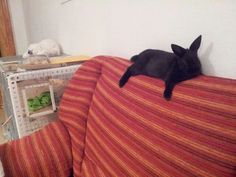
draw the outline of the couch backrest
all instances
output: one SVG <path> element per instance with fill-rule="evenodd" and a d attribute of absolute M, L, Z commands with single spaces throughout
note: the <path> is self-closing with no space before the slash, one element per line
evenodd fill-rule
<path fill-rule="evenodd" d="M 130 65 L 129 61 L 113 57 L 103 57 L 101 56 L 94 59 L 85 64 L 75 75 L 71 82 L 70 87 L 65 93 L 61 109 L 61 118 L 69 128 L 71 134 L 74 159 L 75 163 L 74 170 L 82 173 L 82 176 L 121 176 L 169 176 L 173 177 L 194 176 L 236 176 L 236 81 L 232 80 L 213 77 L 202 76 L 178 84 L 174 90 L 172 100 L 167 102 L 162 96 L 164 84 L 161 80 L 144 76 L 136 76 L 131 78 L 122 89 L 118 87 L 118 82 L 125 69 Z"/>

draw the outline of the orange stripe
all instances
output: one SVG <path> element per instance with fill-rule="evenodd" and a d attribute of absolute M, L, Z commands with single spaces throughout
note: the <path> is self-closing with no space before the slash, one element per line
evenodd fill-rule
<path fill-rule="evenodd" d="M 82 79 L 83 80 L 95 82 L 97 81 L 97 74 L 95 75 L 90 76 L 92 75 L 91 74 L 91 73 L 89 73 L 90 72 L 89 70 L 88 73 L 87 73 L 85 73 L 90 75 L 84 75 L 86 74 L 84 73 L 82 73 L 82 72 L 78 74 L 73 75 L 73 81 L 74 79 L 77 80 L 81 80 Z"/>
<path fill-rule="evenodd" d="M 205 122 L 200 121 L 198 118 L 188 116 L 179 112 L 176 112 L 169 109 L 165 108 L 160 105 L 156 104 L 141 97 L 136 94 L 133 93 L 126 89 L 127 90 L 122 90 L 121 88 L 121 92 L 122 92 L 129 97 L 133 97 L 132 98 L 137 100 L 143 104 L 144 104 L 154 109 L 154 110 L 158 110 L 165 114 L 170 116 L 175 119 L 183 120 L 192 123 L 190 124 L 195 124 L 196 126 L 203 127 L 204 130 L 209 129 L 213 131 L 217 132 L 220 134 L 224 134 L 228 137 L 231 137 L 235 139 L 236 133 L 236 131 L 234 130 L 226 130 L 225 128 L 221 128 L 220 126 L 215 125 Z M 116 83 L 115 83 L 108 78 L 108 76 L 106 76 L 102 77 L 114 87 L 117 87 Z M 108 95 L 101 87 L 100 85 L 96 86 L 99 87 L 102 92 L 106 95 Z M 110 99 L 113 97 L 109 96 L 109 100 Z"/>
<path fill-rule="evenodd" d="M 84 161 L 82 165 L 83 170 L 85 177 L 89 177 L 90 176 L 88 170 L 86 163 L 86 161 Z"/>
<path fill-rule="evenodd" d="M 46 176 L 49 177 L 50 175 L 49 166 L 47 166 L 47 163 L 46 165 L 45 160 L 48 160 L 46 156 L 45 158 L 44 150 L 41 150 L 38 148 L 39 144 L 38 145 L 39 141 L 42 146 L 40 139 L 36 137 L 36 134 L 31 136 L 32 140 L 31 138 L 33 146 L 33 147 L 37 147 L 33 149 L 36 151 L 37 156 L 37 160 L 38 164 L 36 164 L 40 166 L 42 170 L 41 173 Z M 41 135 L 37 133 L 38 135 L 38 137 L 41 136 Z M 42 176 L 42 174 L 41 175 L 38 176 Z M 43 137 L 40 137 L 41 138 Z"/>
<path fill-rule="evenodd" d="M 71 120 L 70 117 L 71 116 L 66 116 L 68 117 L 63 116 L 63 118 L 62 117 L 59 119 L 63 119 L 63 122 L 65 124 L 67 124 L 67 127 L 70 126 L 70 129 L 72 127 L 82 132 L 85 132 L 85 127 L 83 127 L 80 123 L 79 125 L 79 121 L 81 121 L 81 119 L 79 120 L 80 119 L 75 120 Z"/>
<path fill-rule="evenodd" d="M 66 92 L 63 94 L 63 98 L 70 99 L 70 101 L 80 102 L 84 104 L 89 104 L 90 103 L 90 99 L 86 97 L 75 97 L 73 94 Z"/>
<path fill-rule="evenodd" d="M 86 116 L 88 115 L 81 110 L 76 107 L 69 106 L 65 103 L 63 103 L 62 105 L 61 103 L 60 109 L 62 110 L 63 108 L 63 111 L 74 114 L 75 113 L 78 117 L 80 115 L 84 117 L 88 117 Z"/>
<path fill-rule="evenodd" d="M 28 154 L 27 151 L 30 150 L 29 147 L 27 149 L 26 141 L 23 141 L 27 139 L 25 139 L 22 141 L 18 141 L 19 145 L 18 143 L 19 146 L 18 147 L 21 153 L 21 163 L 25 164 L 23 166 L 25 167 L 24 170 L 27 174 L 27 176 L 37 176 L 37 174 L 33 173 L 36 171 L 32 170 L 32 165 L 27 155 Z"/>
<path fill-rule="evenodd" d="M 79 154 L 81 151 L 77 149 L 79 148 L 78 147 L 74 147 L 72 148 L 73 156 L 73 170 L 75 168 L 74 164 L 76 163 L 77 164 L 78 163 L 80 165 L 82 161 L 83 160 L 81 156 L 83 154 Z M 77 152 L 79 151 L 79 153 Z"/>
<path fill-rule="evenodd" d="M 100 71 L 100 67 L 97 67 L 97 65 L 94 61 L 93 63 L 91 62 L 92 63 L 88 63 L 86 64 L 88 65 L 84 65 L 79 69 L 91 72 L 95 73 L 93 72 L 98 73 L 100 73 L 97 71 Z M 89 66 L 88 64 L 96 64 L 93 66 Z"/>
<path fill-rule="evenodd" d="M 202 99 L 195 97 L 190 96 L 182 94 L 175 92 L 177 93 L 174 93 L 175 96 L 180 98 L 184 100 L 191 101 L 195 103 L 199 103 L 204 106 L 211 107 L 215 107 L 212 109 L 216 108 L 215 109 L 223 110 L 228 113 L 236 114 L 236 104 L 234 105 L 228 105 L 215 102 L 214 103 L 214 99 L 211 101 Z"/>
<path fill-rule="evenodd" d="M 138 173 L 135 173 L 137 172 L 129 168 L 126 167 L 128 167 L 127 164 L 124 164 L 124 161 L 123 161 L 114 153 L 113 152 L 109 147 L 107 147 L 106 143 L 104 143 L 103 139 L 99 136 L 97 134 L 91 126 L 89 123 L 87 127 L 90 132 L 99 142 L 104 149 L 113 159 L 114 160 L 120 165 L 123 169 L 124 170 L 131 176 L 133 177 L 138 176 L 139 176 Z M 91 109 L 91 113 L 92 115 L 92 111 Z"/>
<path fill-rule="evenodd" d="M 82 141 L 79 139 L 78 138 L 78 133 L 73 133 L 75 132 L 70 131 L 70 134 L 72 142 L 75 143 L 81 147 L 84 147 L 84 141 Z"/>
<path fill-rule="evenodd" d="M 107 162 L 106 164 L 106 160 L 102 157 L 104 156 L 101 156 L 99 152 L 98 152 L 96 148 L 93 148 L 93 144 L 91 144 L 91 143 L 88 139 L 86 142 L 87 145 L 91 147 L 92 148 L 90 148 L 94 155 L 99 159 L 100 159 L 101 162 L 104 167 L 111 175 L 112 173 L 112 177 L 118 177 L 114 171 L 112 167 L 111 168 Z M 89 131 L 89 126 L 87 127 L 88 129 Z"/>
<path fill-rule="evenodd" d="M 140 155 L 137 153 L 136 152 L 134 148 L 127 146 L 129 145 L 125 143 L 111 131 L 106 127 L 104 125 L 97 117 L 95 113 L 94 113 L 92 109 L 91 109 L 90 113 L 93 117 L 97 124 L 108 134 L 109 134 L 109 138 L 110 137 L 125 149 L 127 153 L 134 157 L 137 160 L 142 164 L 152 171 L 156 174 L 165 177 L 163 176 L 167 177 L 170 175 L 168 175 L 163 171 L 159 169 L 154 165 L 145 159 Z"/>
<path fill-rule="evenodd" d="M 67 158 L 71 158 L 71 151 L 69 145 L 69 143 L 64 136 L 62 136 L 62 134 L 65 135 L 67 135 L 67 133 L 65 129 L 63 129 L 63 133 L 61 128 L 59 131 L 58 123 L 56 124 L 57 123 L 52 123 L 51 126 L 52 127 L 54 131 L 53 131 L 58 139 L 60 145 L 63 149 L 63 153 L 64 151 L 66 155 L 66 159 L 68 160 L 72 160 L 73 159 L 69 159 Z"/>
<path fill-rule="evenodd" d="M 211 89 L 216 90 L 216 89 L 223 92 L 226 91 L 224 92 L 235 93 L 236 95 L 236 87 L 234 85 L 228 86 L 218 84 L 206 82 L 204 82 L 193 80 L 188 80 L 188 84 L 199 86 L 203 86 Z M 225 79 L 219 78 L 223 81 Z"/>
<path fill-rule="evenodd" d="M 42 134 L 45 136 L 43 136 L 45 140 L 45 144 L 47 144 L 47 146 L 50 150 L 51 156 L 53 161 L 54 159 L 55 161 L 55 163 L 54 163 L 56 171 L 54 171 L 59 173 L 59 176 L 63 176 L 63 174 L 64 168 L 63 170 L 60 164 L 60 161 L 58 157 L 58 153 L 54 147 L 52 142 L 53 142 L 50 136 L 54 136 L 49 134 L 51 132 L 42 131 Z"/>
<path fill-rule="evenodd" d="M 163 149 L 159 147 L 158 147 L 154 144 L 146 139 L 146 138 L 141 136 L 141 134 L 134 131 L 130 129 L 131 128 L 121 122 L 111 114 L 106 110 L 108 109 L 103 109 L 103 112 L 107 114 L 108 117 L 112 118 L 113 122 L 117 122 L 115 123 L 122 129 L 137 139 L 144 144 L 152 149 L 156 152 L 161 152 L 165 157 L 165 158 L 170 160 L 171 161 L 175 161 L 176 164 L 181 165 L 185 170 L 186 166 L 194 175 L 197 172 L 201 174 L 202 175 L 211 175 L 206 172 L 178 158 L 167 152 Z M 147 121 L 137 114 L 133 113 L 133 111 L 131 115 L 131 110 L 124 109 L 124 106 L 122 109 L 126 110 L 124 111 L 126 112 L 133 117 L 135 116 L 142 121 L 148 126 L 150 125 L 154 126 L 153 127 L 156 131 L 158 127 L 157 125 L 152 125 L 153 123 Z M 94 103 L 101 109 L 103 106 L 98 101 L 95 96 L 94 99 Z M 117 105 L 121 107 L 122 107 L 122 103 L 121 105 Z M 167 131 L 165 130 L 158 130 L 161 131 Z M 113 101 L 115 100 L 111 100 L 109 101 Z M 111 99 L 113 98 L 108 98 Z"/>
<path fill-rule="evenodd" d="M 81 85 L 71 82 L 70 83 L 67 88 L 67 89 L 71 89 L 69 88 L 74 89 L 77 91 L 81 91 L 82 93 L 83 91 L 88 92 L 92 92 L 93 94 L 94 89 L 90 87 L 92 86 L 85 86 Z"/>
<path fill-rule="evenodd" d="M 227 112 L 236 114 L 236 108 L 235 110 L 236 105 L 232 105 L 234 106 L 219 103 L 212 101 L 207 100 L 205 99 L 194 97 L 185 94 L 177 93 L 179 92 L 174 92 L 173 95 L 177 98 L 188 102 L 191 101 L 195 103 L 199 104 L 199 103 L 204 106 L 212 107 L 212 109 L 218 109 L 223 110 Z M 162 93 L 163 89 L 159 87 L 142 81 L 141 79 L 137 78 L 136 79 L 140 82 L 137 82 L 137 84 L 145 87 L 156 92 L 157 90 L 160 93 Z"/>
<path fill-rule="evenodd" d="M 200 150 L 201 151 L 206 152 L 212 156 L 214 157 L 217 156 L 226 161 L 232 163 L 236 163 L 236 158 L 231 155 L 225 154 L 213 149 L 207 147 L 201 144 L 198 144 L 188 139 L 173 133 L 163 128 L 157 124 L 155 124 L 148 120 L 143 118 L 143 117 L 138 114 L 127 108 L 120 102 L 116 99 L 115 99 L 106 92 L 104 90 L 101 86 L 102 85 L 98 85 L 97 87 L 102 94 L 107 98 L 114 104 L 118 107 L 122 108 L 126 113 L 135 118 L 138 119 L 146 125 L 150 127 L 151 126 L 152 128 L 176 141 L 180 141 L 184 144 L 189 147 L 190 146 L 198 151 Z M 132 97 L 135 98 L 135 97 L 141 102 L 146 104 L 147 102 L 147 100 L 142 99 L 138 99 L 138 96 L 133 94 L 132 93 Z M 163 109 L 167 112 L 164 113 L 166 114 L 169 112 L 167 111 L 172 112 L 171 110 L 167 110 Z M 96 102 L 98 101 L 95 96 L 94 98 L 94 102 Z M 154 106 L 159 107 L 156 103 Z M 128 92 L 126 89 L 126 93 Z M 160 110 L 162 109 L 157 108 Z M 235 135 L 235 130 L 234 133 Z"/>
<path fill-rule="evenodd" d="M 206 82 L 208 81 L 204 82 L 203 82 L 195 80 L 188 80 L 184 83 L 187 84 L 194 85 L 198 86 L 198 85 L 210 88 L 215 88 L 220 91 L 223 91 L 232 93 L 236 93 L 236 87 L 232 85 L 228 86 L 212 83 Z M 103 64 L 105 65 L 112 70 L 113 70 L 118 74 L 120 75 L 123 74 L 124 70 L 118 68 L 114 68 L 114 66 L 110 63 L 108 62 Z M 126 61 L 120 60 L 118 62 L 123 64 L 127 67 L 133 63 L 127 63 Z M 218 79 L 222 79 L 223 82 L 224 80 L 224 78 L 220 78 Z M 235 81 L 234 79 L 233 81 Z"/>
<path fill-rule="evenodd" d="M 22 176 L 21 172 L 22 171 L 18 169 L 21 165 L 21 161 L 20 161 L 21 159 L 20 154 L 16 154 L 15 150 L 16 149 L 18 149 L 18 143 L 17 143 L 18 141 L 17 140 L 15 141 L 10 142 L 8 147 L 7 147 L 6 148 L 6 153 L 5 158 L 7 158 L 6 160 L 8 164 L 7 163 L 8 167 L 8 173 L 12 174 L 12 176 L 16 176 L 20 175 L 22 177 L 25 175 L 23 174 Z M 16 159 L 13 159 L 15 155 Z M 13 146 L 12 147 L 12 148 L 9 147 Z M 15 154 L 12 153 L 14 153 L 15 151 Z M 6 143 L 6 147 L 7 145 Z"/>
<path fill-rule="evenodd" d="M 212 102 L 204 99 L 193 97 L 183 94 L 175 92 L 174 94 L 176 97 L 176 98 L 187 101 L 192 101 L 196 103 L 201 103 L 202 105 L 214 107 L 216 109 L 221 109 L 231 113 L 231 112 L 235 114 L 236 114 L 236 108 L 235 110 L 236 105 L 230 106 L 232 105 L 227 105 L 215 102 Z M 139 78 L 137 78 L 135 79 L 139 82 L 135 82 L 136 84 L 144 86 L 149 89 L 156 91 L 154 92 L 159 91 L 157 92 L 162 93 L 163 89 L 164 88 L 161 88 L 152 84 L 150 84 L 144 81 Z M 111 63 L 106 63 L 109 69 L 110 67 L 112 71 L 115 70 L 117 74 L 123 73 L 121 72 L 123 71 L 117 68 L 113 68 L 115 67 L 110 64 Z M 105 76 L 107 77 L 106 74 Z"/>
<path fill-rule="evenodd" d="M 36 157 L 35 159 L 35 153 L 36 154 L 38 155 L 40 153 L 36 152 L 36 149 L 41 148 L 39 145 L 39 143 L 35 143 L 34 145 L 33 140 L 35 137 L 37 140 L 37 137 L 36 137 L 38 133 L 36 133 L 32 135 L 28 138 L 31 138 L 29 142 L 31 143 L 27 145 L 29 146 L 27 147 L 35 147 L 30 150 L 32 151 L 28 151 L 28 156 L 31 155 L 31 157 L 34 157 L 31 161 L 31 164 L 36 164 L 35 165 L 35 167 L 38 167 L 36 168 L 32 168 L 32 165 L 31 165 L 31 169 L 35 171 L 36 174 L 37 172 L 37 176 L 41 177 L 43 173 L 45 176 L 44 168 L 41 168 L 38 166 L 39 162 L 39 158 Z M 37 141 L 39 142 L 38 139 Z M 36 147 L 38 148 L 35 148 Z"/>
<path fill-rule="evenodd" d="M 99 175 L 99 177 L 106 177 L 102 170 L 97 166 L 96 168 Z"/>

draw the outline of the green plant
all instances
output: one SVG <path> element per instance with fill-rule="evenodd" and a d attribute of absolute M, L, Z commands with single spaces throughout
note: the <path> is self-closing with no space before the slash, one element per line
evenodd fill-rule
<path fill-rule="evenodd" d="M 41 109 L 46 107 L 52 104 L 51 102 L 51 98 L 50 93 L 51 92 L 47 91 L 42 93 L 38 96 L 33 97 L 35 98 L 29 98 L 27 101 L 29 109 L 32 112 L 34 112 Z"/>

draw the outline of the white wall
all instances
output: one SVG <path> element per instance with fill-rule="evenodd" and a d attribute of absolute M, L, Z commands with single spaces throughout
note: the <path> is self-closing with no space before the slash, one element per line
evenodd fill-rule
<path fill-rule="evenodd" d="M 73 0 L 63 5 L 59 3 L 63 0 L 23 0 L 24 11 L 29 42 L 36 42 L 44 38 L 52 38 L 58 41 L 62 46 L 65 53 L 72 54 L 80 54 L 99 55 L 103 54 L 110 55 L 114 55 L 128 58 L 137 53 L 147 48 L 155 48 L 170 51 L 170 44 L 175 43 L 187 47 L 200 33 L 203 36 L 202 43 L 199 53 L 205 74 L 232 78 L 236 79 L 236 1 L 234 0 L 118 0 Z"/>
<path fill-rule="evenodd" d="M 16 48 L 16 52 L 17 54 L 21 54 L 24 52 L 28 45 L 28 41 L 27 37 L 25 21 L 23 9 L 22 1 L 16 0 L 9 0 L 8 2 L 11 19 L 13 31 L 13 35 Z"/>

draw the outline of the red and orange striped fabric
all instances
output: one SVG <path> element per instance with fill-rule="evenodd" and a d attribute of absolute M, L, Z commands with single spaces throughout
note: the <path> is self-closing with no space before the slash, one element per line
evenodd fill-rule
<path fill-rule="evenodd" d="M 86 112 L 87 118 L 85 144 L 85 152 L 83 156 L 81 176 L 92 176 L 97 177 L 104 176 L 133 177 L 138 176 L 142 177 L 163 176 L 175 177 L 194 176 L 224 177 L 236 176 L 236 81 L 234 80 L 203 76 L 181 83 L 176 87 L 171 101 L 166 101 L 162 96 L 164 85 L 162 81 L 157 79 L 144 76 L 140 76 L 132 77 L 123 88 L 118 88 L 118 81 L 130 62 L 121 59 L 112 57 L 98 57 L 84 66 L 83 70 L 94 68 L 93 65 L 97 66 L 95 73 L 101 72 L 99 76 L 88 112 Z M 85 77 L 90 79 L 90 74 Z M 90 90 L 88 84 L 86 89 Z M 94 84 L 92 88 L 94 91 Z"/>
<path fill-rule="evenodd" d="M 74 75 L 71 80 L 64 92 L 63 97 L 60 103 L 59 119 L 63 122 L 67 129 L 69 133 L 71 140 L 72 151 L 73 161 L 73 168 L 74 176 L 80 176 L 81 170 L 81 164 L 84 158 L 85 138 L 87 126 L 87 119 L 94 91 L 95 91 L 96 85 L 100 77 L 101 71 L 101 65 L 96 59 L 86 63 L 82 66 L 79 69 Z"/>
<path fill-rule="evenodd" d="M 69 135 L 61 121 L 56 121 L 43 128 L 43 129 L 31 135 L 18 140 L 12 141 L 6 144 L 0 145 L 0 156 L 3 166 L 5 174 L 5 177 L 69 177 L 72 173 L 72 159 L 70 143 Z"/>
<path fill-rule="evenodd" d="M 152 177 L 159 176 L 182 177 L 189 176 L 230 177 L 236 176 L 236 80 L 202 76 L 178 84 L 174 90 L 172 100 L 167 102 L 162 96 L 164 85 L 163 81 L 145 76 L 137 76 L 130 78 L 123 88 L 118 88 L 118 81 L 130 62 L 116 57 L 98 56 L 82 65 L 73 77 L 64 93 L 61 103 L 58 121 L 45 127 L 40 131 L 28 137 L 0 146 L 0 156 L 9 177 L 13 176 L 38 177 L 41 172 L 41 177 L 52 176 L 65 177 L 70 175 L 73 166 L 73 177 Z"/>

